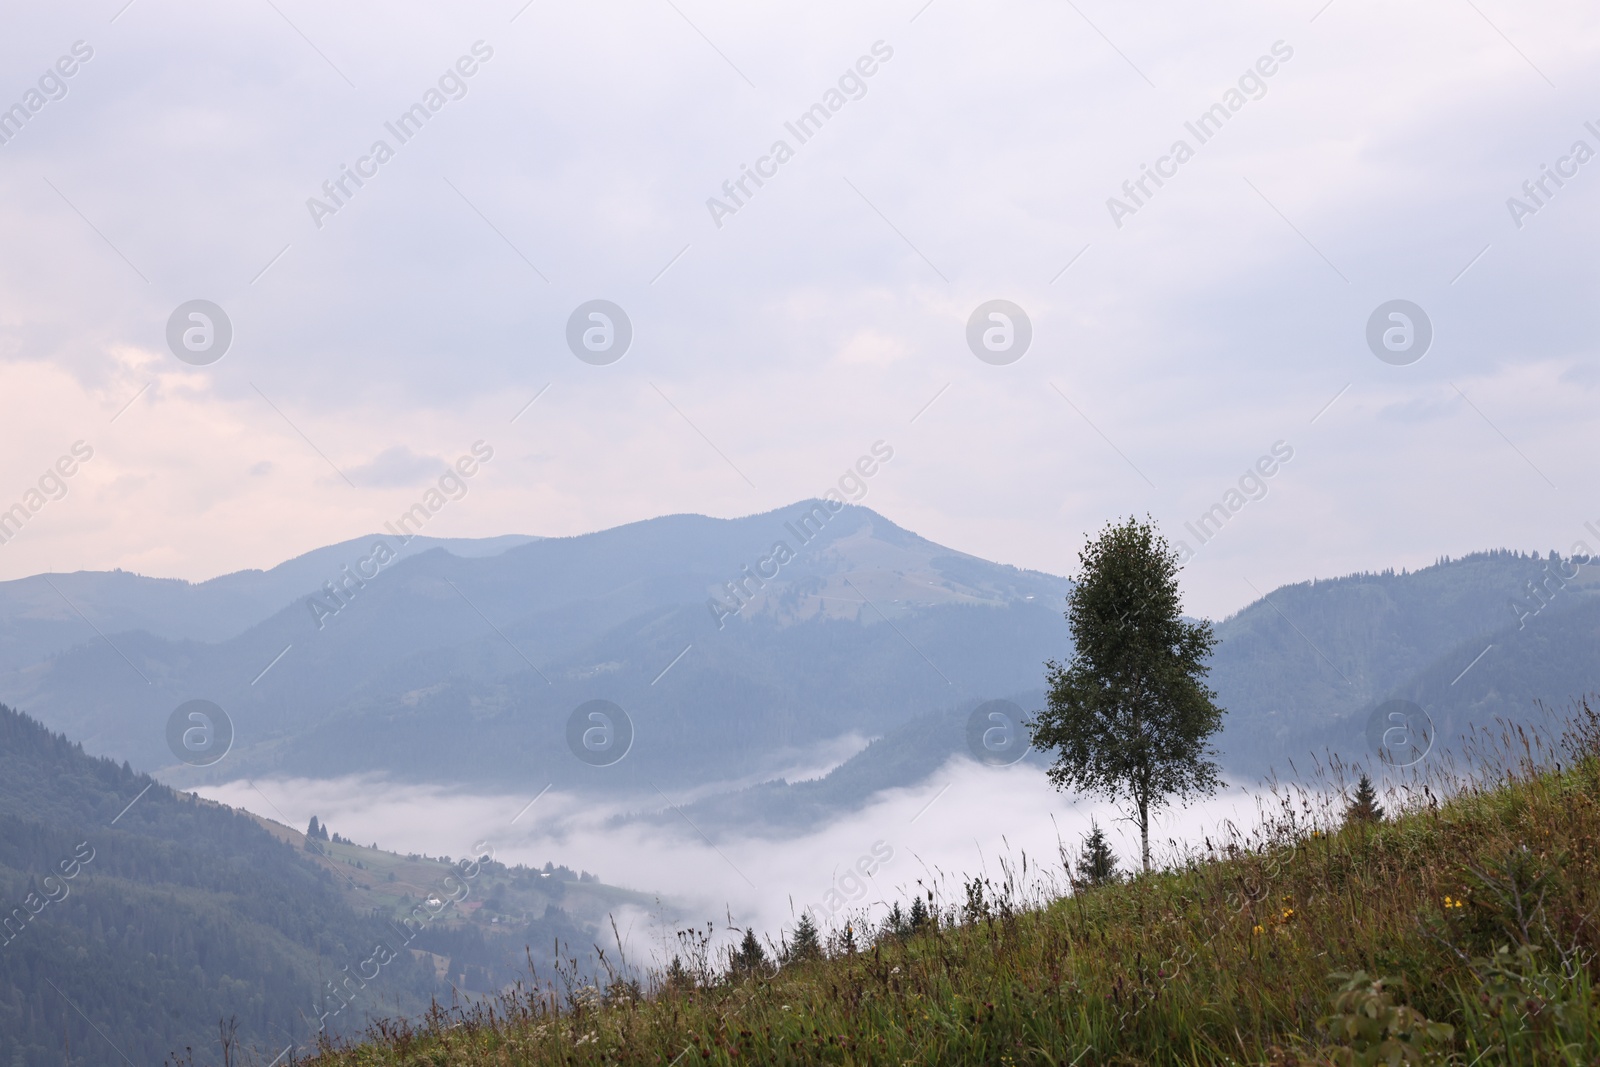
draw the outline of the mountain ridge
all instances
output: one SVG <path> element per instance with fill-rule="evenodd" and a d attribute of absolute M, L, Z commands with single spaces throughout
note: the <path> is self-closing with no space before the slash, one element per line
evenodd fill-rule
<path fill-rule="evenodd" d="M 239 633 L 209 641 L 83 627 L 77 645 L 0 671 L 0 694 L 104 753 L 158 768 L 168 781 L 193 784 L 249 775 L 321 777 L 374 773 L 443 784 L 542 785 L 648 794 L 647 781 L 691 791 L 763 780 L 846 735 L 886 738 L 919 717 L 942 723 L 948 709 L 1039 688 L 1044 661 L 1071 653 L 1062 611 L 1068 579 L 987 561 L 928 540 L 866 508 L 815 499 L 730 520 L 684 513 L 566 537 L 494 542 L 464 555 L 424 542 L 336 600 L 307 590 Z M 1219 622 L 1211 680 L 1229 711 L 1220 743 L 1229 772 L 1256 777 L 1330 745 L 1360 753 L 1362 717 L 1384 698 L 1425 691 L 1452 725 L 1485 714 L 1520 713 L 1536 699 L 1560 701 L 1600 677 L 1563 637 L 1573 667 L 1540 678 L 1494 668 L 1495 694 L 1478 693 L 1473 673 L 1452 682 L 1495 633 L 1520 620 L 1505 608 L 1552 566 L 1550 559 L 1496 549 L 1403 572 L 1381 571 L 1286 584 Z M 161 727 L 174 707 L 197 696 L 225 707 L 238 729 L 234 751 L 215 769 L 173 763 Z M 622 762 L 598 769 L 568 750 L 568 717 L 596 698 L 624 709 L 638 740 Z M 1569 609 L 1600 589 L 1591 568 L 1566 585 L 1565 599 L 1532 616 L 1529 627 L 1585 626 Z M 0 586 L 0 620 L 16 614 L 8 583 Z M 961 739 L 940 726 L 938 747 L 959 754 Z M 347 555 L 372 550 L 356 540 L 329 547 Z M 886 782 L 911 764 L 885 757 Z"/>

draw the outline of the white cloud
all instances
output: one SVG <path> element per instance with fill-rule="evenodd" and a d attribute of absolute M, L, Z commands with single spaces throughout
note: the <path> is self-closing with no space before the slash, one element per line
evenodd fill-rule
<path fill-rule="evenodd" d="M 981 875 L 1000 882 L 1007 864 L 1020 876 L 1025 856 L 1029 891 L 1057 894 L 1065 891 L 1059 856 L 1063 844 L 1074 861 L 1092 817 L 1101 823 L 1126 869 L 1138 856 L 1138 833 L 1113 807 L 1062 797 L 1032 765 L 992 769 L 959 757 L 915 787 L 886 791 L 863 808 L 812 832 L 780 840 L 738 835 L 712 844 L 680 820 L 661 825 L 626 820 L 629 813 L 659 808 L 659 800 L 642 796 L 599 803 L 593 797 L 547 792 L 529 809 L 531 797 L 474 795 L 369 779 L 237 782 L 199 790 L 203 795 L 303 829 L 313 814 L 346 837 L 396 851 L 461 857 L 478 841 L 489 841 L 500 861 L 541 866 L 547 861 L 597 873 L 608 883 L 662 895 L 688 922 L 749 926 L 773 936 L 792 927 L 799 909 L 845 904 L 834 916 L 835 926 L 864 913 L 879 921 L 888 905 L 931 887 L 945 905 L 962 901 L 962 878 Z M 1222 837 L 1228 820 L 1247 834 L 1258 824 L 1258 793 L 1233 788 L 1189 809 L 1173 809 L 1152 820 L 1152 848 L 1161 859 Z M 652 951 L 662 932 L 636 928 L 630 951 Z M 874 873 L 867 879 L 853 873 L 863 856 Z"/>

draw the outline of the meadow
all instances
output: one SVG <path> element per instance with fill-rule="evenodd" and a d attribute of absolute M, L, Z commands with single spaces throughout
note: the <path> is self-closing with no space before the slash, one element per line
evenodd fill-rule
<path fill-rule="evenodd" d="M 592 1064 L 1044 1064 L 1056 1067 L 1126 1064 L 1600 1064 L 1600 927 L 1600 715 L 1585 702 L 1547 731 L 1514 728 L 1470 740 L 1456 761 L 1438 759 L 1386 790 L 1382 819 L 1349 817 L 1349 769 L 1335 763 L 1316 772 L 1320 786 L 1281 786 L 1258 827 L 1246 834 L 1231 829 L 1149 874 L 1088 886 L 1067 847 L 1044 872 L 1028 857 L 998 878 L 928 886 L 884 921 L 831 930 L 814 949 L 783 937 L 746 953 L 715 952 L 711 929 L 677 931 L 678 955 L 665 970 L 641 975 L 613 950 L 601 956 L 610 978 L 587 982 L 574 966 L 537 976 L 494 999 L 436 1007 L 424 1022 L 377 1024 L 359 1044 L 325 1045 L 309 1063 L 324 1067 Z"/>

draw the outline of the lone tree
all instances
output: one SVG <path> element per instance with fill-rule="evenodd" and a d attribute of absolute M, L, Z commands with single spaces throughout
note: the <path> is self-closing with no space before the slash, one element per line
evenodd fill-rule
<path fill-rule="evenodd" d="M 1035 745 L 1058 754 L 1047 775 L 1057 788 L 1092 792 L 1131 806 L 1140 826 L 1143 870 L 1150 870 L 1149 816 L 1172 798 L 1186 800 L 1214 792 L 1220 780 L 1209 739 L 1220 728 L 1222 712 L 1203 680 L 1209 669 L 1204 661 L 1216 643 L 1209 623 L 1183 619 L 1177 580 L 1179 557 L 1150 523 L 1132 519 L 1108 526 L 1078 554 L 1081 570 L 1066 601 L 1074 652 L 1068 664 L 1047 661 L 1048 706 L 1028 723 Z"/>
<path fill-rule="evenodd" d="M 1377 794 L 1373 783 L 1368 773 L 1363 771 L 1359 777 L 1354 797 L 1349 804 L 1346 811 L 1346 821 L 1353 823 L 1376 823 L 1383 821 L 1385 813 L 1377 801 Z"/>

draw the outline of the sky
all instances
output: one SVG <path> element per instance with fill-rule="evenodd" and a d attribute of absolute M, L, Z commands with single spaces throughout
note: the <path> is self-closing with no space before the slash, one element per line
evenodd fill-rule
<path fill-rule="evenodd" d="M 197 581 L 380 529 L 478 445 L 469 491 L 430 520 L 434 536 L 571 535 L 673 512 L 744 516 L 822 493 L 880 440 L 895 450 L 861 502 L 935 542 L 1001 562 L 1069 575 L 1085 535 L 1118 516 L 1148 514 L 1192 552 L 1183 575 L 1188 610 L 1220 618 L 1280 584 L 1500 547 L 1567 552 L 1599 515 L 1591 414 L 1597 407 L 1595 208 L 1600 191 L 1600 10 L 1579 3 L 1452 0 L 1117 5 L 1104 0 L 741 5 L 694 0 L 323 4 L 278 0 L 200 6 L 157 0 L 66 1 L 9 11 L 1 51 L 0 174 L 0 509 L 23 507 L 22 529 L 0 546 L 0 577 L 112 567 Z M 1187 527 L 1216 504 L 1223 514 L 1204 541 Z"/>

